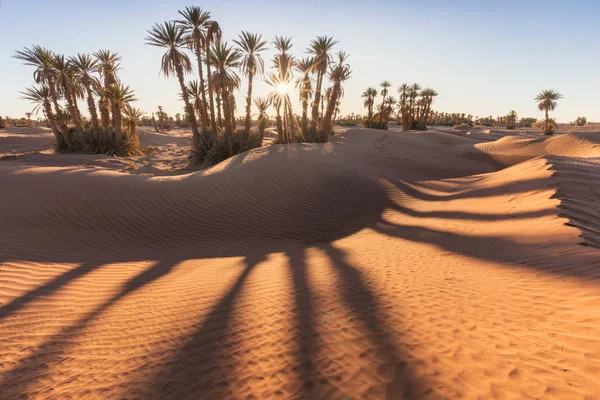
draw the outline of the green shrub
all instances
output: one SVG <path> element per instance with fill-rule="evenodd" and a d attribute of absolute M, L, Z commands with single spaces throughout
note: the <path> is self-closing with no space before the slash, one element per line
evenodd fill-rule
<path fill-rule="evenodd" d="M 199 139 L 193 141 L 190 158 L 191 165 L 199 165 L 206 161 L 213 165 L 215 165 L 229 158 L 229 142 L 221 129 L 218 134 L 217 138 L 214 143 L 207 132 L 202 132 Z M 231 147 L 234 155 L 236 155 L 255 148 L 261 147 L 262 143 L 262 137 L 260 132 L 249 132 L 243 129 L 239 129 L 233 133 L 231 140 Z"/>
<path fill-rule="evenodd" d="M 549 118 L 548 130 L 546 130 L 546 125 L 545 120 L 539 120 L 534 123 L 532 127 L 539 130 L 545 135 L 550 135 L 554 134 L 558 132 L 558 126 L 554 118 Z"/>
<path fill-rule="evenodd" d="M 134 156 L 142 154 L 140 146 L 139 137 L 135 134 L 125 131 L 122 135 L 121 141 L 117 144 L 114 132 L 108 132 L 102 129 L 95 130 L 91 129 L 80 132 L 71 127 L 66 133 L 58 137 L 56 145 L 56 151 L 62 153 L 98 154 L 102 154 L 112 156 Z"/>
<path fill-rule="evenodd" d="M 583 126 L 587 124 L 587 118 L 585 117 L 578 117 L 575 122 L 575 125 L 578 126 Z"/>
<path fill-rule="evenodd" d="M 370 122 L 369 123 L 368 119 L 364 119 L 361 121 L 361 125 L 366 128 L 384 130 L 388 130 L 388 123 L 386 122 L 381 122 L 376 119 L 375 119 Z"/>

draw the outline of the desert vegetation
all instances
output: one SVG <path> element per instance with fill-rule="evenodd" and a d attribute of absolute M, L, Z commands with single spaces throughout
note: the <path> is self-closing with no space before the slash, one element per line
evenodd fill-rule
<path fill-rule="evenodd" d="M 392 85 L 389 81 L 383 81 L 380 85 L 381 89 L 379 93 L 381 97 L 381 102 L 374 107 L 377 96 L 377 90 L 372 87 L 367 88 L 362 94 L 362 98 L 364 98 L 364 105 L 367 110 L 367 115 L 363 122 L 363 126 L 378 129 L 387 129 L 389 121 L 395 118 L 404 131 L 411 129 L 422 130 L 426 130 L 433 114 L 432 106 L 434 99 L 438 94 L 434 89 L 428 88 L 422 88 L 419 84 L 415 83 L 411 85 L 404 83 L 398 89 L 399 99 L 388 95 L 389 89 Z M 377 113 L 373 115 L 373 107 Z"/>
<path fill-rule="evenodd" d="M 33 75 L 36 84 L 20 93 L 34 104 L 34 112 L 42 111 L 56 139 L 56 150 L 60 152 L 70 152 L 127 156 L 140 154 L 139 141 L 136 132 L 136 127 L 143 112 L 129 105 L 135 100 L 133 90 L 121 82 L 117 76 L 121 59 L 118 55 L 107 50 L 99 50 L 92 55 L 80 53 L 68 58 L 41 46 L 36 45 L 16 51 L 14 57 L 35 68 Z M 86 99 L 90 119 L 83 118 L 77 102 L 81 99 Z"/>
<path fill-rule="evenodd" d="M 308 56 L 298 59 L 290 52 L 294 45 L 291 38 L 277 35 L 271 42 L 258 33 L 243 31 L 230 43 L 224 40 L 220 25 L 212 18 L 211 13 L 195 6 L 179 11 L 180 19 L 154 25 L 147 33 L 146 44 L 165 49 L 160 66 L 162 74 L 167 77 L 174 76 L 178 79 L 185 108 L 184 121 L 190 125 L 192 132 L 191 162 L 197 164 L 207 161 L 215 163 L 233 155 L 261 145 L 269 120 L 267 113 L 271 106 L 275 112 L 275 129 L 277 133 L 277 143 L 306 142 L 327 142 L 333 130 L 343 92 L 343 84 L 351 75 L 347 54 L 342 51 L 334 54 L 333 49 L 338 42 L 327 36 L 314 38 L 306 52 Z M 244 117 L 236 117 L 235 93 L 238 90 L 245 90 Z M 272 88 L 267 98 L 252 98 L 255 84 L 262 81 Z M 302 116 L 296 115 L 292 107 L 291 96 L 293 90 L 297 90 L 302 106 Z M 271 47 L 277 51 L 271 62 L 268 71 L 262 54 Z M 256 116 L 257 123 L 253 124 L 252 104 L 259 110 Z M 248 79 L 247 88 L 241 88 L 241 74 Z M 196 65 L 197 78 L 186 82 L 193 70 Z"/>
<path fill-rule="evenodd" d="M 545 118 L 543 124 L 536 124 L 540 129 L 544 135 L 551 135 L 557 132 L 557 125 L 554 119 L 549 117 L 549 112 L 555 110 L 558 105 L 558 100 L 563 97 L 560 93 L 554 90 L 544 90 L 536 96 L 534 100 L 537 102 L 539 110 L 544 112 Z"/>

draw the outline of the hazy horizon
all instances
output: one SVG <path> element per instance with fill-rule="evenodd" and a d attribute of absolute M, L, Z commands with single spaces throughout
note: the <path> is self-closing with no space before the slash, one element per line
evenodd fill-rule
<path fill-rule="evenodd" d="M 432 107 L 435 111 L 466 113 L 475 116 L 501 116 L 514 109 L 520 117 L 543 117 L 532 98 L 543 89 L 557 89 L 564 97 L 552 115 L 560 122 L 570 122 L 580 115 L 591 121 L 600 121 L 600 108 L 594 100 L 600 84 L 598 69 L 600 52 L 594 42 L 600 30 L 596 23 L 600 10 L 600 5 L 590 2 L 553 3 L 545 2 L 508 2 L 493 4 L 465 1 L 448 4 L 438 1 L 413 3 L 382 1 L 366 4 L 356 1 L 255 2 L 231 1 L 129 1 L 125 4 L 112 0 L 102 2 L 61 0 L 46 5 L 30 0 L 3 0 L 0 9 L 0 60 L 1 87 L 0 116 L 20 117 L 34 107 L 17 92 L 33 84 L 33 68 L 12 57 L 16 50 L 38 44 L 63 54 L 89 53 L 104 47 L 123 56 L 120 78 L 135 91 L 138 100 L 136 105 L 150 114 L 160 105 L 170 114 L 183 113 L 183 104 L 179 100 L 179 86 L 176 79 L 159 76 L 159 65 L 163 50 L 144 45 L 146 32 L 155 23 L 179 18 L 177 11 L 195 3 L 210 12 L 222 27 L 224 41 L 234 39 L 243 30 L 262 34 L 264 39 L 271 41 L 276 34 L 293 38 L 292 55 L 302 57 L 311 39 L 319 35 L 332 36 L 339 42 L 334 51 L 344 50 L 351 55 L 348 61 L 353 71 L 351 78 L 344 85 L 345 94 L 340 108 L 343 115 L 365 112 L 360 95 L 369 85 L 378 88 L 381 81 L 388 80 L 393 84 L 390 94 L 397 97 L 396 88 L 403 82 L 434 88 L 439 94 Z M 241 89 L 236 92 L 238 117 L 243 114 L 247 81 L 242 79 Z M 254 96 L 264 96 L 270 91 L 262 79 L 254 84 Z M 266 70 L 271 68 L 272 49 L 264 53 Z M 294 113 L 301 111 L 294 91 Z M 186 79 L 197 79 L 197 70 Z"/>

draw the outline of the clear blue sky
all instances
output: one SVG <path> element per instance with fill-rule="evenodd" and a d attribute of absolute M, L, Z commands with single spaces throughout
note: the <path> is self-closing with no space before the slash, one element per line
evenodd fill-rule
<path fill-rule="evenodd" d="M 209 11 L 221 25 L 226 40 L 234 38 L 242 30 L 260 33 L 270 40 L 275 35 L 291 36 L 295 44 L 293 49 L 296 56 L 302 56 L 311 38 L 320 35 L 332 36 L 339 41 L 337 48 L 351 53 L 352 78 L 345 85 L 342 113 L 364 113 L 360 96 L 364 89 L 387 79 L 396 87 L 403 82 L 417 82 L 440 92 L 433 107 L 440 111 L 470 113 L 474 115 L 503 115 L 514 108 L 520 116 L 541 116 L 532 99 L 542 89 L 555 89 L 565 95 L 554 115 L 562 122 L 573 121 L 578 115 L 600 122 L 600 1 L 426 1 L 357 1 L 351 0 L 263 1 L 206 0 L 199 3 L 171 0 L 0 0 L 0 115 L 21 116 L 32 107 L 20 98 L 19 91 L 32 84 L 32 68 L 11 57 L 15 50 L 38 43 L 66 55 L 106 48 L 123 56 L 121 79 L 137 92 L 137 105 L 148 112 L 161 105 L 172 115 L 184 109 L 178 99 L 177 79 L 166 79 L 158 74 L 161 50 L 143 44 L 146 31 L 153 23 L 178 18 L 177 10 L 194 3 Z M 255 90 L 256 95 L 266 95 L 267 85 L 259 82 Z M 242 113 L 244 92 L 239 92 L 238 97 L 238 113 Z M 264 56 L 270 60 L 272 51 Z"/>

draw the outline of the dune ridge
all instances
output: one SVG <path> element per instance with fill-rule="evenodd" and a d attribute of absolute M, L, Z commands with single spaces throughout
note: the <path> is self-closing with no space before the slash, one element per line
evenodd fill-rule
<path fill-rule="evenodd" d="M 0 232 L 0 265 L 0 392 L 9 399 L 22 397 L 75 398 L 479 398 L 592 398 L 600 389 L 596 378 L 600 372 L 600 264 L 597 208 L 600 147 L 592 134 L 571 134 L 542 140 L 508 138 L 486 143 L 444 132 L 400 133 L 363 130 L 350 130 L 325 145 L 303 144 L 270 146 L 241 154 L 208 170 L 179 175 L 153 177 L 116 172 L 101 166 L 47 166 L 8 159 L 0 164 L 0 186 L 12 189 L 1 193 Z"/>

